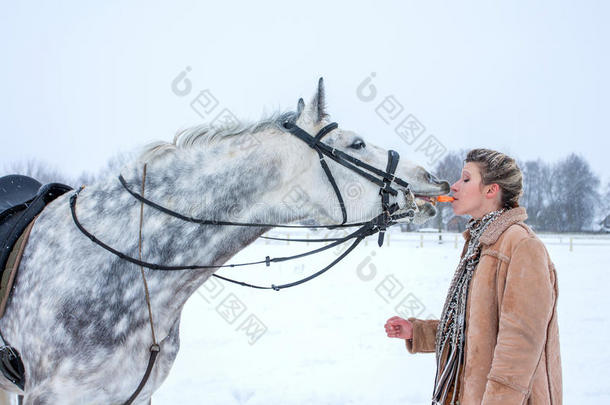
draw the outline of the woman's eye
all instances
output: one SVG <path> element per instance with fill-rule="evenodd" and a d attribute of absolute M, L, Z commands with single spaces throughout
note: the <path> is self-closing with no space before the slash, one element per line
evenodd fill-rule
<path fill-rule="evenodd" d="M 464 179 L 464 182 L 468 182 L 470 180 L 468 179 Z"/>
<path fill-rule="evenodd" d="M 355 140 L 350 146 L 350 148 L 358 150 L 358 149 L 362 149 L 366 147 L 365 142 L 361 140 Z"/>

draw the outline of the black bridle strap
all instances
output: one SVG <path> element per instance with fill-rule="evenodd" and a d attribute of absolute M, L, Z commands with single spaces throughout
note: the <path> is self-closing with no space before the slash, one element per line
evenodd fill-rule
<path fill-rule="evenodd" d="M 339 203 L 342 214 L 342 220 L 341 225 L 344 225 L 347 221 L 347 214 L 343 198 L 341 193 L 329 167 L 324 158 L 324 156 L 317 146 L 322 138 L 327 134 L 338 127 L 338 123 L 332 123 L 319 130 L 315 137 L 308 136 L 312 139 L 309 141 L 309 146 L 317 151 L 319 159 L 321 166 L 327 177 L 334 191 Z"/>
<path fill-rule="evenodd" d="M 201 225 L 228 226 L 259 227 L 272 227 L 304 229 L 334 228 L 359 227 L 364 225 L 369 222 L 360 222 L 340 224 L 314 225 L 290 225 L 267 223 L 248 223 L 217 220 L 202 219 L 184 215 L 162 206 L 142 196 L 131 189 L 122 175 L 119 175 L 119 180 L 124 188 L 136 199 L 166 214 L 187 222 L 195 223 Z"/>
<path fill-rule="evenodd" d="M 342 151 L 335 149 L 333 153 L 333 149 L 324 144 L 325 149 L 329 148 L 332 150 L 328 151 L 337 157 L 344 159 L 371 172 L 376 174 L 384 179 L 397 184 L 403 187 L 408 188 L 409 184 L 405 181 L 394 175 L 394 174 L 382 171 Z"/>
<path fill-rule="evenodd" d="M 280 241 L 293 242 L 302 242 L 315 243 L 330 242 L 340 240 L 343 238 L 305 238 L 307 239 L 301 238 L 286 238 L 266 236 L 260 236 L 259 238 L 263 239 Z"/>
<path fill-rule="evenodd" d="M 383 181 L 362 170 L 353 164 L 350 163 L 338 156 L 339 151 L 321 142 L 318 136 L 314 137 L 299 127 L 292 123 L 286 122 L 284 124 L 284 128 L 297 137 L 306 143 L 312 148 L 316 150 L 320 153 L 326 156 L 345 167 L 355 172 L 361 176 L 372 182 L 380 187 L 384 186 Z M 331 123 L 319 131 L 318 134 L 322 133 L 324 136 L 336 127 L 336 123 Z M 330 131 L 326 129 L 330 127 Z"/>
<path fill-rule="evenodd" d="M 382 210 L 382 215 L 384 215 L 384 219 L 383 224 L 380 224 L 380 230 L 378 238 L 378 246 L 382 246 L 383 244 L 386 228 L 385 224 L 389 222 L 389 218 L 394 210 L 398 209 L 398 206 L 390 212 L 391 208 L 389 204 L 389 193 L 388 189 L 390 188 L 391 181 L 384 178 L 385 186 L 380 191 Z M 389 174 L 394 174 L 397 168 L 399 160 L 399 156 L 398 153 L 392 150 L 388 150 L 388 160 L 386 170 Z"/>
<path fill-rule="evenodd" d="M 156 270 L 164 270 L 171 271 L 175 270 L 216 269 L 230 267 L 238 267 L 265 263 L 268 267 L 271 262 L 281 262 L 304 257 L 330 249 L 343 243 L 351 239 L 356 239 L 345 252 L 323 269 L 303 279 L 290 283 L 278 286 L 274 285 L 267 287 L 254 285 L 230 279 L 213 273 L 212 276 L 240 285 L 260 289 L 272 289 L 278 291 L 283 288 L 288 288 L 301 284 L 322 274 L 331 268 L 342 259 L 358 245 L 362 239 L 377 232 L 378 230 L 378 223 L 381 215 L 368 222 L 362 227 L 343 238 L 339 238 L 334 242 L 320 248 L 310 251 L 292 256 L 271 258 L 268 255 L 265 260 L 253 262 L 223 265 L 200 265 L 172 266 L 150 263 L 136 259 L 121 252 L 111 247 L 98 239 L 83 227 L 76 215 L 76 202 L 77 196 L 83 188 L 81 188 L 71 196 L 70 201 L 71 214 L 74 222 L 79 230 L 93 242 L 111 253 L 124 260 L 134 264 Z"/>
<path fill-rule="evenodd" d="M 320 139 L 331 131 L 337 128 L 337 124 L 333 123 L 329 124 L 321 129 L 315 137 L 314 137 L 293 123 L 287 122 L 283 124 L 284 128 L 297 137 L 319 152 L 332 159 L 338 163 L 350 169 L 381 187 L 385 186 L 383 179 L 393 182 L 403 187 L 409 187 L 408 183 L 397 177 L 392 173 L 385 172 L 366 163 L 350 155 L 321 142 Z M 359 169 L 358 167 L 363 168 L 383 178 L 379 179 Z M 397 195 L 397 191 L 391 187 L 389 192 L 393 195 Z"/>
<path fill-rule="evenodd" d="M 307 277 L 297 281 L 285 284 L 279 285 L 273 285 L 270 287 L 260 286 L 246 283 L 221 276 L 214 274 L 214 276 L 226 281 L 243 286 L 249 287 L 257 289 L 272 289 L 278 291 L 282 289 L 296 286 L 302 284 L 319 276 L 327 271 L 335 265 L 350 253 L 354 249 L 358 246 L 358 244 L 368 235 L 362 235 L 358 236 L 345 252 L 344 252 L 331 263 L 324 268 L 313 274 Z"/>
<path fill-rule="evenodd" d="M 155 263 L 151 263 L 134 258 L 108 245 L 97 238 L 86 229 L 78 219 L 76 212 L 76 199 L 82 188 L 70 197 L 70 202 L 71 214 L 74 222 L 78 229 L 93 242 L 108 251 L 122 259 L 134 264 L 155 270 L 174 271 L 185 270 L 214 269 L 240 267 L 261 264 L 265 264 L 268 266 L 272 263 L 277 263 L 304 257 L 330 249 L 362 234 L 376 228 L 379 221 L 379 216 L 371 221 L 367 222 L 364 226 L 342 238 L 336 238 L 332 243 L 316 249 L 295 255 L 282 257 L 277 257 L 271 258 L 267 256 L 264 260 L 250 262 L 220 265 L 190 265 L 174 266 Z M 371 223 L 375 226 L 371 230 Z"/>
<path fill-rule="evenodd" d="M 321 152 L 318 149 L 318 153 L 321 166 L 326 174 L 329 181 L 336 195 L 341 209 L 342 215 L 342 220 L 341 225 L 344 225 L 347 221 L 347 214 L 346 209 L 342 195 L 330 170 Z"/>
<path fill-rule="evenodd" d="M 326 135 L 332 131 L 338 128 L 338 124 L 335 122 L 333 122 L 320 129 L 314 138 L 314 142 L 309 144 L 312 148 L 317 144 L 318 144 L 321 139 Z"/>
<path fill-rule="evenodd" d="M 334 161 L 343 166 L 353 171 L 362 177 L 366 179 L 380 187 L 384 187 L 384 183 L 382 179 L 377 178 L 356 166 L 353 165 L 336 155 L 340 152 L 335 150 L 334 152 L 328 152 L 327 156 Z M 390 192 L 392 195 L 396 195 L 399 193 L 394 189 L 390 187 Z M 319 149 L 324 153 L 326 151 L 322 148 Z"/>

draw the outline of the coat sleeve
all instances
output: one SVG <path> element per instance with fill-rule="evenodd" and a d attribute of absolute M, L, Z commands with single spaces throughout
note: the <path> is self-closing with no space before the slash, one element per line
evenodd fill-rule
<path fill-rule="evenodd" d="M 413 325 L 413 338 L 405 340 L 407 350 L 411 353 L 424 353 L 435 352 L 435 344 L 437 327 L 439 322 L 438 320 L 422 320 L 414 318 L 409 318 L 408 321 Z"/>
<path fill-rule="evenodd" d="M 490 372 L 487 377 L 487 382 L 482 405 L 505 404 L 523 404 L 530 393 L 534 373 L 539 363 L 545 345 L 548 325 L 553 312 L 555 296 L 545 247 L 539 239 L 531 237 L 519 242 L 513 250 L 508 266 L 500 313 L 498 334 Z"/>

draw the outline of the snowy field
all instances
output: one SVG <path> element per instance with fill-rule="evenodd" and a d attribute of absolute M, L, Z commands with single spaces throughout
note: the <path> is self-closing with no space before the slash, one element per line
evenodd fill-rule
<path fill-rule="evenodd" d="M 313 404 L 426 404 L 430 396 L 435 370 L 433 354 L 411 355 L 406 351 L 403 340 L 386 338 L 383 326 L 387 318 L 397 315 L 425 318 L 439 316 L 450 281 L 461 251 L 462 237 L 455 234 L 443 234 L 443 244 L 438 244 L 438 235 L 425 233 L 423 244 L 419 233 L 401 233 L 396 229 L 382 248 L 377 248 L 376 239 L 370 238 L 342 262 L 327 273 L 303 285 L 277 292 L 256 290 L 218 281 L 214 278 L 206 283 L 188 302 L 184 310 L 181 325 L 181 351 L 167 380 L 153 397 L 153 404 Z M 574 236 L 571 252 L 569 235 L 541 235 L 559 272 L 559 315 L 564 385 L 564 404 L 610 403 L 610 389 L 607 380 L 610 351 L 607 346 L 610 316 L 605 312 L 610 306 L 610 298 L 605 287 L 610 285 L 607 263 L 610 256 L 610 238 L 606 236 Z M 318 270 L 335 258 L 339 251 L 330 251 L 298 261 L 219 272 L 223 275 L 265 285 L 294 281 Z M 303 244 L 259 240 L 232 260 L 236 262 L 273 256 L 285 256 L 314 247 Z"/>

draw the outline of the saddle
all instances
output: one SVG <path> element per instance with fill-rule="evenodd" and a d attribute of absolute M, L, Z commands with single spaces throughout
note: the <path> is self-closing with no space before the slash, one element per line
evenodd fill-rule
<path fill-rule="evenodd" d="M 8 175 L 0 178 L 0 318 L 3 317 L 12 289 L 22 255 L 35 219 L 49 203 L 73 188 L 59 183 L 52 183 L 44 185 L 32 178 L 21 175 Z M 0 370 L 5 377 L 22 389 L 24 388 L 25 378 L 24 368 L 19 353 L 5 342 L 0 332 L 3 341 L 0 350 Z"/>

